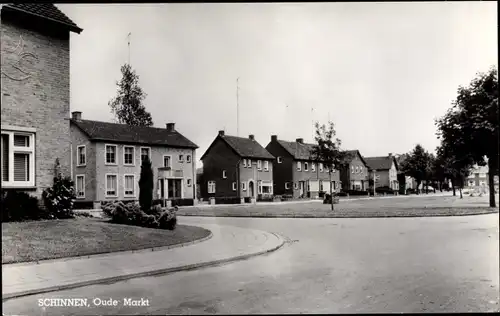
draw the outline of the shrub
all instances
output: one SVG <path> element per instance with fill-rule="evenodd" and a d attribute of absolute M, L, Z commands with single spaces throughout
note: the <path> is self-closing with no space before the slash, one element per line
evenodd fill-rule
<path fill-rule="evenodd" d="M 170 209 L 163 212 L 158 218 L 159 228 L 162 229 L 174 230 L 176 227 L 177 221 L 176 217 L 176 213 L 174 210 Z"/>
<path fill-rule="evenodd" d="M 274 199 L 273 195 L 267 194 L 259 194 L 257 197 L 257 201 L 268 202 L 273 202 L 274 200 Z"/>
<path fill-rule="evenodd" d="M 73 209 L 82 209 L 80 210 L 87 209 L 93 209 L 94 207 L 93 202 L 91 201 L 79 201 L 77 200 L 73 202 Z"/>
<path fill-rule="evenodd" d="M 331 195 L 328 193 L 326 193 L 323 201 L 323 204 L 331 204 Z M 338 204 L 339 203 L 339 199 L 337 194 L 336 196 L 335 192 L 333 196 L 334 198 L 334 204 Z"/>
<path fill-rule="evenodd" d="M 13 190 L 2 190 L 1 195 L 2 221 L 3 222 L 41 219 L 46 217 L 46 214 L 40 209 L 37 198 L 31 196 L 27 193 Z"/>
<path fill-rule="evenodd" d="M 171 200 L 171 203 L 172 207 L 177 206 L 193 206 L 194 204 L 194 199 L 191 199 L 188 198 L 184 199 L 175 199 Z"/>
<path fill-rule="evenodd" d="M 241 202 L 241 198 L 239 197 L 216 197 L 215 200 L 215 204 L 240 204 Z"/>
<path fill-rule="evenodd" d="M 368 191 L 351 190 L 349 190 L 345 192 L 350 194 L 348 195 L 357 196 L 366 196 L 368 195 Z"/>
<path fill-rule="evenodd" d="M 385 186 L 381 187 L 377 187 L 375 190 L 377 193 L 381 193 L 394 194 L 394 190 L 389 187 Z"/>
<path fill-rule="evenodd" d="M 70 177 L 63 177 L 59 174 L 54 178 L 54 182 L 52 187 L 50 187 L 43 191 L 42 196 L 45 205 L 48 211 L 48 217 L 51 218 L 63 219 L 64 218 L 74 218 L 73 207 L 73 200 L 76 198 L 74 188 L 74 184 Z"/>
<path fill-rule="evenodd" d="M 142 215 L 141 224 L 140 226 L 151 228 L 158 228 L 159 224 L 155 215 L 152 215 L 144 213 Z"/>
<path fill-rule="evenodd" d="M 141 167 L 141 171 L 139 183 L 139 202 L 142 210 L 146 212 L 151 208 L 153 200 L 154 178 L 153 172 L 150 159 L 143 159 Z"/>
<path fill-rule="evenodd" d="M 149 215 L 158 216 L 163 212 L 162 206 L 158 204 L 154 205 L 153 205 L 150 210 L 147 214 Z"/>
<path fill-rule="evenodd" d="M 281 198 L 282 201 L 292 200 L 293 199 L 293 195 L 289 195 L 290 194 L 286 195 L 282 195 Z"/>

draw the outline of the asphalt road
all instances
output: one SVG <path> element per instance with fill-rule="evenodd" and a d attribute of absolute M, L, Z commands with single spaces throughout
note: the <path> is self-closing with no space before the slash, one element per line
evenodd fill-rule
<path fill-rule="evenodd" d="M 244 218 L 207 218 L 181 217 L 180 223 L 213 222 L 244 227 L 253 227 L 281 234 L 289 241 L 282 249 L 270 254 L 226 265 L 153 277 L 140 278 L 106 285 L 99 285 L 14 299 L 3 302 L 3 314 L 8 315 L 78 315 L 101 314 L 206 314 L 221 313 L 227 314 L 280 313 L 315 313 L 478 312 L 499 311 L 499 218 L 498 214 L 459 217 L 367 219 L 270 219 Z M 88 298 L 91 307 L 38 307 L 38 298 Z M 148 299 L 149 306 L 137 307 L 123 306 L 123 298 Z M 92 306 L 93 298 L 118 300 L 118 307 Z"/>

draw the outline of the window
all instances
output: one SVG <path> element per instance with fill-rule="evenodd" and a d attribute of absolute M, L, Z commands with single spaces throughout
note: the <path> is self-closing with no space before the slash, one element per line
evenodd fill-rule
<path fill-rule="evenodd" d="M 150 155 L 151 149 L 148 147 L 141 147 L 141 163 L 145 158 L 146 160 L 146 158 L 151 160 Z"/>
<path fill-rule="evenodd" d="M 242 182 L 241 185 L 243 191 L 246 191 L 246 182 Z"/>
<path fill-rule="evenodd" d="M 283 157 L 279 156 L 277 158 L 277 163 L 282 163 L 282 158 Z"/>
<path fill-rule="evenodd" d="M 190 187 L 192 186 L 192 180 L 191 179 L 187 179 L 187 186 Z"/>
<path fill-rule="evenodd" d="M 316 170 L 316 166 L 314 162 L 313 164 L 312 162 L 311 167 L 312 172 L 315 172 Z"/>
<path fill-rule="evenodd" d="M 290 189 L 290 183 L 289 182 L 285 182 L 285 189 L 288 189 L 286 190 Z"/>
<path fill-rule="evenodd" d="M 223 170 L 222 172 L 222 176 L 224 179 L 227 178 L 227 174 L 226 170 Z"/>
<path fill-rule="evenodd" d="M 332 184 L 332 188 L 335 192 L 336 188 L 336 182 L 334 181 L 332 181 L 331 186 Z"/>
<path fill-rule="evenodd" d="M 171 157 L 169 156 L 163 156 L 163 166 L 166 168 L 170 168 L 171 166 Z"/>
<path fill-rule="evenodd" d="M 1 174 L 2 186 L 23 187 L 30 187 L 35 185 L 35 133 L 20 132 L 2 131 L 1 136 Z"/>
<path fill-rule="evenodd" d="M 357 165 L 355 168 L 355 173 L 359 173 L 359 168 Z"/>
<path fill-rule="evenodd" d="M 191 163 L 191 155 L 187 155 L 186 157 L 186 161 L 187 163 Z"/>
<path fill-rule="evenodd" d="M 116 159 L 117 146 L 115 145 L 105 145 L 106 156 L 105 159 L 106 164 L 117 164 Z"/>
<path fill-rule="evenodd" d="M 363 173 L 363 168 L 361 165 L 359 168 L 359 173 Z"/>
<path fill-rule="evenodd" d="M 297 189 L 298 189 L 298 182 L 295 182 L 294 184 L 294 188 Z"/>
<path fill-rule="evenodd" d="M 180 163 L 184 162 L 184 157 L 181 153 L 181 156 L 180 154 L 178 158 L 179 162 L 182 162 Z"/>
<path fill-rule="evenodd" d="M 85 198 L 85 175 L 77 175 L 76 178 L 76 198 Z"/>
<path fill-rule="evenodd" d="M 262 162 L 263 161 L 259 160 L 257 162 L 257 169 L 260 170 L 262 169 Z"/>
<path fill-rule="evenodd" d="M 232 184 L 232 190 L 235 191 L 237 190 L 237 184 L 238 183 L 234 182 Z"/>
<path fill-rule="evenodd" d="M 269 161 L 264 161 L 264 169 L 265 171 L 269 171 Z"/>
<path fill-rule="evenodd" d="M 246 167 L 247 166 L 246 159 L 243 159 L 243 167 Z"/>
<path fill-rule="evenodd" d="M 135 163 L 134 159 L 135 153 L 135 148 L 131 146 L 124 146 L 124 165 L 134 165 Z"/>
<path fill-rule="evenodd" d="M 323 182 L 321 179 L 319 182 L 319 188 L 320 186 L 319 190 L 321 191 L 324 191 Z"/>
<path fill-rule="evenodd" d="M 354 173 L 354 166 L 351 166 L 351 173 Z"/>
<path fill-rule="evenodd" d="M 304 164 L 304 171 L 308 171 L 308 164 L 306 161 Z"/>
<path fill-rule="evenodd" d="M 134 197 L 135 195 L 135 175 L 124 175 L 124 196 L 127 197 Z"/>
<path fill-rule="evenodd" d="M 211 194 L 215 193 L 216 189 L 216 185 L 215 181 L 208 181 L 208 193 Z"/>
<path fill-rule="evenodd" d="M 319 171 L 322 172 L 323 172 L 324 169 L 323 164 L 324 163 L 319 163 Z"/>
<path fill-rule="evenodd" d="M 86 146 L 84 145 L 82 145 L 77 147 L 77 166 L 85 166 L 86 164 Z"/>
<path fill-rule="evenodd" d="M 108 197 L 113 197 L 117 196 L 117 175 L 115 174 L 107 174 L 106 177 L 106 194 L 104 194 Z"/>
<path fill-rule="evenodd" d="M 247 167 L 250 168 L 252 167 L 252 160 L 251 159 L 247 159 Z"/>
<path fill-rule="evenodd" d="M 297 171 L 301 171 L 302 167 L 300 160 L 298 163 L 297 161 Z"/>

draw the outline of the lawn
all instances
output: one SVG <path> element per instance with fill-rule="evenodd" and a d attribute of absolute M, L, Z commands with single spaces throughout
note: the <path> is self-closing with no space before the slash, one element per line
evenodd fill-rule
<path fill-rule="evenodd" d="M 188 207 L 181 208 L 177 214 L 187 216 L 243 217 L 294 217 L 319 218 L 384 217 L 406 217 L 429 216 L 451 216 L 483 214 L 497 212 L 498 208 L 488 208 L 488 197 L 465 197 L 461 199 L 451 196 L 437 196 L 415 197 L 410 196 L 406 197 L 383 198 L 352 200 L 341 200 L 339 204 L 334 205 L 335 210 L 331 212 L 330 205 L 325 205 L 320 202 L 300 203 L 281 203 L 261 205 L 232 205 Z"/>
<path fill-rule="evenodd" d="M 2 223 L 2 264 L 8 263 L 23 262 L 95 254 L 129 250 L 137 250 L 147 248 L 168 246 L 200 239 L 208 236 L 211 232 L 201 227 L 178 225 L 174 231 L 147 228 L 115 224 L 102 220 L 87 218 L 78 218 L 76 219 L 21 222 Z"/>

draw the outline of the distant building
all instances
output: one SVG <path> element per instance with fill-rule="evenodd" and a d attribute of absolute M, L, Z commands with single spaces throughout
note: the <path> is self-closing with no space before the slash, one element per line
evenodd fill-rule
<path fill-rule="evenodd" d="M 375 188 L 382 187 L 388 187 L 394 190 L 399 190 L 399 181 L 397 180 L 398 166 L 396 159 L 390 152 L 388 156 L 374 157 L 363 157 L 370 170 L 370 179 L 373 179 L 374 175 L 378 177 L 375 183 Z"/>
<path fill-rule="evenodd" d="M 489 191 L 489 171 L 488 166 L 482 166 L 474 165 L 470 171 L 470 175 L 467 178 L 465 186 L 468 190 L 473 190 L 485 193 Z M 494 181 L 495 189 L 498 193 L 499 185 L 499 180 L 498 176 L 495 176 Z"/>

